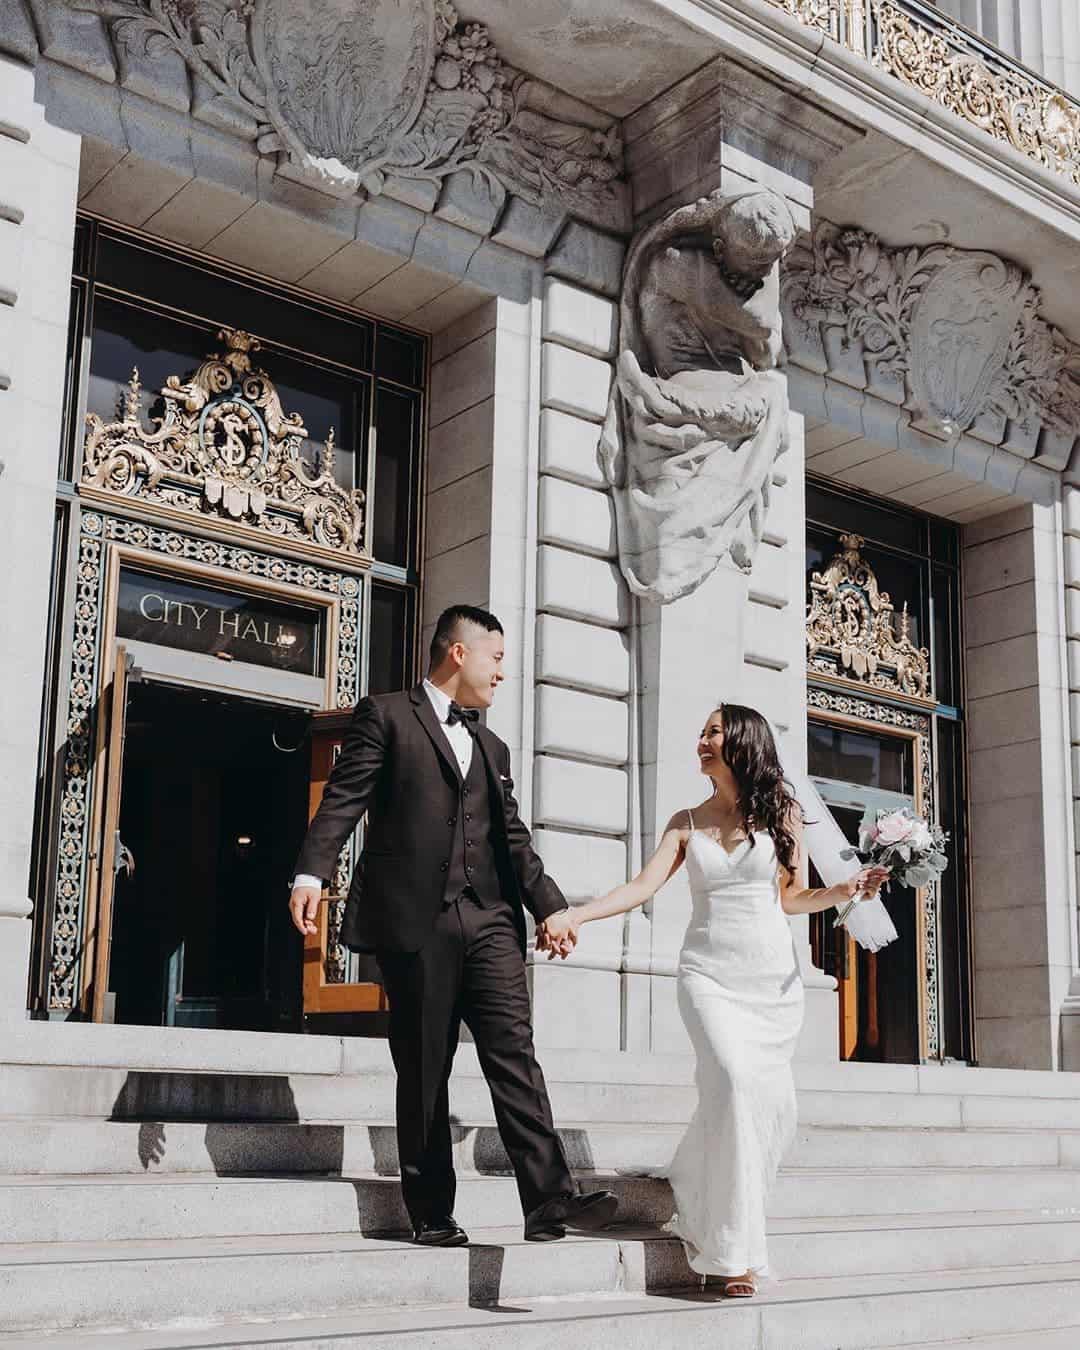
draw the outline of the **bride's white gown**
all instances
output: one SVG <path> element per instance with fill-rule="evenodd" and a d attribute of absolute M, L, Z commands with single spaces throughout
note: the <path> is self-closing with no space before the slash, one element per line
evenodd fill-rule
<path fill-rule="evenodd" d="M 696 1053 L 699 1103 L 668 1172 L 675 1198 L 676 1215 L 667 1227 L 684 1241 L 690 1266 L 699 1273 L 734 1277 L 747 1271 L 768 1275 L 765 1224 L 765 1199 L 795 1128 L 796 1108 L 791 1062 L 803 1018 L 803 990 L 792 935 L 780 902 L 777 857 L 769 834 L 758 832 L 729 852 L 710 835 L 691 828 L 685 855 L 694 904 L 678 968 L 678 1004 Z"/>

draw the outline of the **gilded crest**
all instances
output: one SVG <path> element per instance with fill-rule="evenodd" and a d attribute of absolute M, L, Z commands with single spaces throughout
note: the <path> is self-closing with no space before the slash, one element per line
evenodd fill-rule
<path fill-rule="evenodd" d="M 81 488 L 158 504 L 177 510 L 208 513 L 241 524 L 339 552 L 361 553 L 363 493 L 343 488 L 334 478 L 334 439 L 332 430 L 314 467 L 300 453 L 308 435 L 299 414 L 286 414 L 270 376 L 252 364 L 252 354 L 259 350 L 258 338 L 228 327 L 218 333 L 226 351 L 209 356 L 187 381 L 173 374 L 159 392 L 164 411 L 147 430 L 141 416 L 141 387 L 137 369 L 132 373 L 119 420 L 107 424 L 95 414 L 88 414 Z"/>
<path fill-rule="evenodd" d="M 888 594 L 880 590 L 876 576 L 860 552 L 864 541 L 859 535 L 846 534 L 841 537 L 842 551 L 835 556 L 824 572 L 812 574 L 806 625 L 808 674 L 831 677 L 931 702 L 929 650 L 917 647 L 910 637 L 910 622 L 906 602 L 898 615 Z"/>

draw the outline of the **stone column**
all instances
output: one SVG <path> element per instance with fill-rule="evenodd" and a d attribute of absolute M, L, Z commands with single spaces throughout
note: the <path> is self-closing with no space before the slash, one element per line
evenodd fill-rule
<path fill-rule="evenodd" d="M 1061 1067 L 1061 1045 L 1069 1027 L 1061 1025 L 1076 961 L 1076 921 L 1068 744 L 1067 680 L 1080 688 L 1080 674 L 1065 671 L 1061 519 L 1057 506 L 1022 506 L 965 528 L 963 560 L 973 944 L 977 1056 L 983 1066 L 1047 1069 Z M 1074 554 L 1072 537 L 1065 539 L 1065 558 Z M 1080 576 L 1075 559 L 1067 567 Z"/>
<path fill-rule="evenodd" d="M 64 378 L 80 138 L 46 125 L 42 108 L 34 101 L 34 73 L 18 62 L 0 54 L 0 626 L 5 635 L 5 692 L 0 706 L 0 922 L 0 1020 L 24 1017 L 31 931 L 29 881 L 49 593 L 50 562 Z"/>
<path fill-rule="evenodd" d="M 1062 511 L 1063 533 L 1064 619 L 1066 640 L 1070 738 L 1071 820 L 1064 823 L 1072 826 L 1073 876 L 1075 887 L 1067 920 L 1066 947 L 1069 956 L 1068 989 L 1062 1005 L 1061 1026 L 1061 1068 L 1073 1071 L 1080 1070 L 1080 915 L 1075 907 L 1080 898 L 1080 810 L 1080 471 L 1070 470 L 1064 478 Z"/>

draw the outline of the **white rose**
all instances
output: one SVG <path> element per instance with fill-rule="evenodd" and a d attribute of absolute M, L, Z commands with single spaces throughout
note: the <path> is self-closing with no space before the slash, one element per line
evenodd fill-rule
<path fill-rule="evenodd" d="M 932 844 L 932 837 L 930 829 L 925 821 L 916 821 L 907 841 L 914 850 L 920 851 L 928 851 Z"/>

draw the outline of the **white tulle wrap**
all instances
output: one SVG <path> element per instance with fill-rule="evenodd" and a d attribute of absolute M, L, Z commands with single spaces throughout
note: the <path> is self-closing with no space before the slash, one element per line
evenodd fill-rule
<path fill-rule="evenodd" d="M 833 886 L 849 879 L 862 868 L 858 861 L 840 856 L 851 846 L 810 778 L 789 763 L 780 737 L 773 727 L 773 733 L 785 777 L 791 785 L 805 816 L 803 839 L 806 851 L 826 886 Z M 877 952 L 899 937 L 881 898 L 859 900 L 850 909 L 842 924 L 861 947 Z"/>

